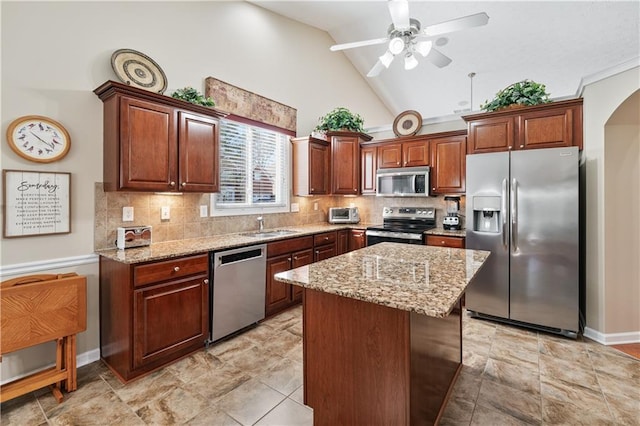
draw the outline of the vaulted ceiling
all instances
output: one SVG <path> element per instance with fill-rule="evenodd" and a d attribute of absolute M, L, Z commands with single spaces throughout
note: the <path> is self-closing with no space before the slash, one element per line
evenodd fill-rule
<path fill-rule="evenodd" d="M 424 58 L 418 57 L 420 64 L 412 70 L 405 70 L 401 60 L 395 59 L 390 67 L 375 77 L 365 76 L 387 48 L 386 43 L 334 52 L 335 55 L 346 55 L 394 115 L 406 110 L 417 110 L 425 118 L 446 116 L 466 110 L 479 111 L 480 104 L 493 97 L 498 90 L 523 79 L 531 79 L 544 84 L 554 100 L 575 97 L 583 79 L 611 68 L 638 61 L 640 57 L 640 1 L 492 1 L 459 2 L 455 1 L 409 1 L 409 16 L 420 21 L 423 27 L 483 11 L 490 17 L 487 25 L 450 33 L 438 42 L 440 51 L 453 60 L 447 67 L 438 68 Z M 337 44 L 386 37 L 391 20 L 386 1 L 256 1 L 251 2 L 284 16 L 327 31 Z M 473 79 L 468 76 L 475 72 Z"/>

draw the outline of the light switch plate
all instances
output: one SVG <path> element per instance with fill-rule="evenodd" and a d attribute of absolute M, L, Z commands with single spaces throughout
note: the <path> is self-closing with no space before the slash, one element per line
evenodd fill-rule
<path fill-rule="evenodd" d="M 318 202 L 314 202 L 313 204 L 313 208 L 314 210 L 318 210 Z"/>
<path fill-rule="evenodd" d="M 170 218 L 170 207 L 168 206 L 162 206 L 161 209 L 161 220 L 169 220 Z"/>
<path fill-rule="evenodd" d="M 208 215 L 208 210 L 207 205 L 200 205 L 200 217 L 207 217 Z"/>
<path fill-rule="evenodd" d="M 122 220 L 123 222 L 127 222 L 134 221 L 134 208 L 132 207 L 123 207 L 122 216 Z"/>

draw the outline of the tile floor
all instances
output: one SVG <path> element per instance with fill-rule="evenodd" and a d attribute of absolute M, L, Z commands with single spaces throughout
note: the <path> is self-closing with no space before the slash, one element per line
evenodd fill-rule
<path fill-rule="evenodd" d="M 199 425 L 312 425 L 313 411 L 302 404 L 302 342 L 301 308 L 297 307 L 266 321 L 257 327 L 233 339 L 211 347 L 128 385 L 122 385 L 100 361 L 80 368 L 78 390 L 66 395 L 62 404 L 57 404 L 49 392 L 41 390 L 2 404 L 0 424 L 5 425 L 168 425 L 176 424 Z M 616 350 L 585 339 L 576 341 L 485 321 L 464 317 L 464 366 L 441 421 L 441 425 L 545 425 L 554 424 L 577 425 L 640 425 L 640 361 Z"/>

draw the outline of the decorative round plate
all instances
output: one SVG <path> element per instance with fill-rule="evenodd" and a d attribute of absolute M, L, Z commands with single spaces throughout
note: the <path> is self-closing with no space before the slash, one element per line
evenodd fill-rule
<path fill-rule="evenodd" d="M 163 94 L 167 87 L 167 80 L 164 73 L 158 64 L 149 57 L 142 53 L 131 49 L 119 49 L 112 54 L 111 63 L 113 69 L 119 79 L 124 83 L 131 85 L 153 92 Z"/>
<path fill-rule="evenodd" d="M 422 119 L 421 114 L 416 111 L 412 110 L 408 110 L 399 114 L 395 119 L 393 123 L 393 130 L 396 136 L 410 136 L 414 135 L 418 132 L 422 125 Z"/>

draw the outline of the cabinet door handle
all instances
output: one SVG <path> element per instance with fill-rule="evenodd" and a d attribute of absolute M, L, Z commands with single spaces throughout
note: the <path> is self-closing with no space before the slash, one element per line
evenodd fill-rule
<path fill-rule="evenodd" d="M 175 181 L 171 181 L 169 184 L 169 187 L 174 187 L 175 185 Z"/>
<path fill-rule="evenodd" d="M 520 148 L 524 148 L 524 145 L 520 145 Z"/>
<path fill-rule="evenodd" d="M 298 256 L 294 256 L 294 260 L 298 260 Z"/>
<path fill-rule="evenodd" d="M 208 279 L 204 279 L 203 283 L 206 285 L 210 284 L 209 283 L 209 280 Z"/>
<path fill-rule="evenodd" d="M 181 187 L 185 187 L 187 185 L 186 182 L 182 182 L 181 185 Z"/>
<path fill-rule="evenodd" d="M 512 146 L 508 146 L 508 149 L 511 150 L 512 148 Z"/>
<path fill-rule="evenodd" d="M 325 236 L 324 239 L 325 241 L 329 240 L 329 237 Z"/>
<path fill-rule="evenodd" d="M 180 267 L 178 266 L 176 266 L 172 269 L 176 272 L 178 272 L 180 269 Z"/>
<path fill-rule="evenodd" d="M 287 260 L 289 261 L 287 262 L 292 262 L 290 261 L 292 260 L 290 256 Z"/>

